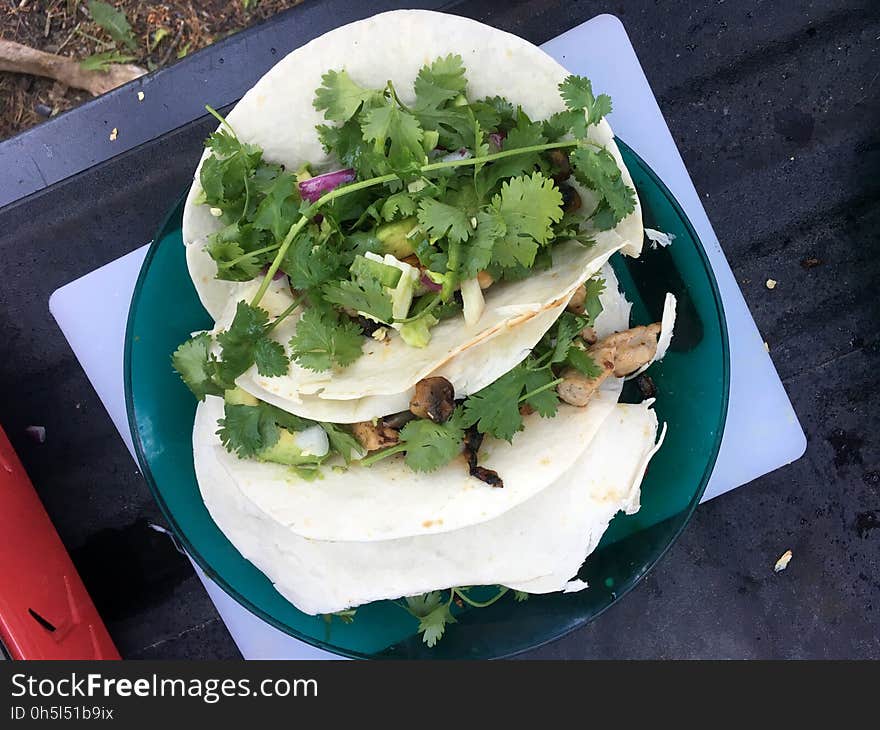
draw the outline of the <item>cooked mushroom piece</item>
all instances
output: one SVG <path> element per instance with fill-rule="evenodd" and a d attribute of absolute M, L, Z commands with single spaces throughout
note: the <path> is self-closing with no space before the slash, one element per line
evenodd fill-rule
<path fill-rule="evenodd" d="M 503 481 L 496 471 L 477 465 L 478 452 L 482 444 L 483 438 L 483 434 L 479 433 L 474 425 L 465 431 L 463 454 L 467 462 L 470 475 L 477 479 L 484 482 L 493 487 L 503 488 Z"/>
<path fill-rule="evenodd" d="M 402 428 L 410 421 L 417 417 L 411 411 L 407 410 L 386 416 L 381 419 L 382 424 L 387 427 L 398 430 Z"/>
<path fill-rule="evenodd" d="M 561 183 L 570 177 L 571 173 L 571 167 L 568 155 L 560 149 L 554 149 L 547 152 L 547 157 L 551 164 L 557 171 L 551 176 L 557 183 Z"/>
<path fill-rule="evenodd" d="M 568 404 L 580 407 L 586 406 L 598 388 L 614 371 L 614 351 L 611 347 L 589 352 L 593 359 L 602 371 L 597 377 L 591 378 L 573 368 L 567 368 L 561 373 L 562 381 L 557 386 L 557 392 L 560 398 Z"/>
<path fill-rule="evenodd" d="M 454 396 L 454 389 L 451 383 L 443 377 L 429 377 L 421 380 L 415 385 L 415 392 L 410 402 L 410 412 L 421 418 L 427 418 L 438 423 L 444 423 L 449 419 L 455 409 Z"/>
<path fill-rule="evenodd" d="M 567 310 L 579 315 L 584 313 L 585 309 L 586 293 L 586 288 L 585 284 L 581 284 L 575 291 L 571 298 L 566 306 Z"/>
<path fill-rule="evenodd" d="M 351 427 L 354 436 L 361 445 L 368 452 L 387 447 L 397 444 L 399 440 L 397 430 L 386 425 L 381 421 L 375 424 L 370 421 L 353 423 Z"/>
<path fill-rule="evenodd" d="M 563 211 L 567 213 L 575 212 L 581 208 L 582 202 L 579 194 L 576 189 L 571 186 L 564 183 L 558 184 L 559 190 L 562 196 L 563 204 Z"/>

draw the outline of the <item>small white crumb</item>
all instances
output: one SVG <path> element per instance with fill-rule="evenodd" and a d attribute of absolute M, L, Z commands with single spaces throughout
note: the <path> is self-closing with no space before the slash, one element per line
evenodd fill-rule
<path fill-rule="evenodd" d="M 214 217 L 218 217 L 222 216 L 223 212 L 221 208 L 215 207 L 211 207 L 209 210 L 210 214 Z"/>
<path fill-rule="evenodd" d="M 778 282 L 771 278 L 766 281 L 765 285 L 768 290 L 772 290 L 776 287 Z"/>
<path fill-rule="evenodd" d="M 770 350 L 769 345 L 765 340 L 763 343 L 764 350 L 769 353 Z"/>
<path fill-rule="evenodd" d="M 46 441 L 46 430 L 44 426 L 31 425 L 25 428 L 25 433 L 36 442 L 41 444 Z"/>
<path fill-rule="evenodd" d="M 145 97 L 145 95 L 143 91 L 138 91 L 137 93 L 137 97 L 138 101 L 143 101 L 143 100 Z"/>
<path fill-rule="evenodd" d="M 651 247 L 655 249 L 658 246 L 665 247 L 669 246 L 676 237 L 676 234 L 666 233 L 653 229 L 645 228 L 645 236 L 652 242 Z"/>
<path fill-rule="evenodd" d="M 563 589 L 562 593 L 571 593 L 578 592 L 585 589 L 589 587 L 587 582 L 583 581 L 579 579 L 575 579 L 568 582 Z"/>
<path fill-rule="evenodd" d="M 774 566 L 774 572 L 778 573 L 786 569 L 793 556 L 794 555 L 790 549 L 783 553 L 777 561 Z"/>
<path fill-rule="evenodd" d="M 378 327 L 372 334 L 373 339 L 378 341 L 382 341 L 386 338 L 387 332 L 387 327 Z"/>
<path fill-rule="evenodd" d="M 118 135 L 118 131 L 116 127 L 114 127 L 111 132 L 109 136 L 109 140 L 111 141 L 115 141 L 116 140 Z"/>
<path fill-rule="evenodd" d="M 471 217 L 470 222 L 472 228 L 476 229 L 477 225 L 478 222 L 476 217 L 474 216 L 475 217 Z"/>
<path fill-rule="evenodd" d="M 792 155 L 790 158 L 790 161 L 794 161 L 795 159 L 794 155 L 793 157 Z"/>

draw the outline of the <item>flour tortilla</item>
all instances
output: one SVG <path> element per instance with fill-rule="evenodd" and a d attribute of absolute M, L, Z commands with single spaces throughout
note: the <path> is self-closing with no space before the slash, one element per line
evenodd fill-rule
<path fill-rule="evenodd" d="M 584 409 L 562 404 L 555 418 L 545 419 L 536 414 L 524 417 L 524 429 L 510 442 L 486 438 L 480 451 L 480 464 L 498 471 L 504 481 L 504 488 L 493 488 L 469 475 L 463 456 L 431 473 L 414 472 L 405 466 L 401 455 L 387 458 L 365 468 L 354 463 L 346 472 L 324 467 L 321 480 L 303 481 L 288 466 L 240 458 L 224 450 L 216 435 L 218 419 L 223 417 L 223 399 L 211 396 L 198 406 L 193 432 L 194 460 L 197 465 L 212 454 L 226 472 L 225 480 L 233 482 L 258 509 L 293 533 L 312 540 L 368 542 L 447 532 L 491 520 L 536 495 L 567 471 L 587 446 L 616 405 L 623 381 L 609 380 Z"/>
<path fill-rule="evenodd" d="M 458 16 L 411 10 L 386 13 L 334 30 L 293 52 L 275 66 L 245 96 L 227 118 L 241 139 L 261 145 L 267 160 L 295 168 L 308 161 L 319 169 L 332 169 L 338 165 L 323 152 L 313 127 L 324 121 L 311 102 L 327 69 L 344 67 L 355 80 L 367 86 L 382 87 L 390 77 L 406 103 L 413 100 L 412 84 L 422 64 L 453 52 L 461 55 L 467 68 L 470 99 L 504 94 L 534 118 L 545 118 L 564 107 L 556 86 L 568 73 L 544 52 L 520 38 Z M 345 371 L 318 374 L 295 367 L 287 377 L 268 381 L 250 372 L 253 383 L 276 400 L 294 402 L 309 394 L 338 401 L 373 396 L 398 396 L 429 372 L 435 371 L 475 344 L 499 335 L 566 301 L 579 283 L 597 270 L 616 249 L 637 256 L 644 238 L 638 201 L 634 212 L 613 230 L 597 234 L 597 245 L 586 250 L 571 242 L 554 249 L 554 267 L 520 282 L 493 286 L 486 294 L 486 310 L 476 325 L 468 329 L 460 316 L 436 326 L 432 345 L 420 351 L 409 347 L 395 336 L 388 345 L 368 344 L 366 355 Z M 242 298 L 249 284 L 215 280 L 216 266 L 204 250 L 205 237 L 222 226 L 206 206 L 193 203 L 200 185 L 192 186 L 184 211 L 183 234 L 190 273 L 203 304 L 216 322 L 230 303 Z M 590 139 L 608 149 L 618 163 L 627 184 L 633 185 L 605 120 L 590 129 Z M 522 348 L 512 348 L 496 361 L 501 373 L 511 368 Z M 587 211 L 596 200 L 590 191 L 580 190 Z M 292 318 L 276 335 L 291 335 L 297 318 Z M 416 51 L 411 39 L 419 38 Z"/>
<path fill-rule="evenodd" d="M 196 473 L 206 506 L 216 523 L 240 552 L 271 579 L 278 592 L 307 614 L 329 613 L 381 599 L 391 599 L 454 586 L 500 584 L 534 592 L 549 592 L 584 587 L 576 582 L 568 583 L 588 554 L 594 550 L 612 517 L 621 509 L 629 511 L 638 503 L 639 486 L 648 460 L 655 449 L 657 421 L 648 404 L 628 405 L 616 404 L 600 430 L 570 467 L 545 489 L 496 518 L 449 532 L 370 542 L 324 541 L 304 538 L 259 507 L 241 481 L 230 478 L 224 462 L 229 457 L 218 442 L 206 447 L 196 442 Z M 481 485 L 483 493 L 504 491 Z M 321 490 L 328 486 L 317 481 L 311 488 Z"/>
<path fill-rule="evenodd" d="M 499 334 L 461 352 L 429 375 L 444 377 L 452 383 L 457 397 L 464 397 L 476 392 L 492 383 L 525 358 L 535 345 L 561 314 L 565 307 L 563 303 L 535 316 L 527 322 L 514 327 L 507 327 Z M 336 400 L 307 395 L 290 398 L 290 392 L 274 383 L 275 379 L 256 379 L 252 370 L 237 379 L 237 385 L 255 397 L 282 409 L 308 419 L 338 423 L 352 423 L 369 420 L 408 409 L 414 390 L 413 386 L 406 387 L 398 393 L 366 396 L 355 399 Z M 603 308 L 596 320 L 594 328 L 600 337 L 628 328 L 631 305 L 619 291 L 618 281 L 610 264 L 605 264 L 598 274 L 605 282 L 605 288 L 599 298 Z M 274 314 L 284 309 L 287 300 L 267 297 Z"/>

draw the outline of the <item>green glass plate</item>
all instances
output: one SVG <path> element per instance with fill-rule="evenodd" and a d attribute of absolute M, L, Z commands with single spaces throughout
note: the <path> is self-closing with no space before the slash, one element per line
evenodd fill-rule
<path fill-rule="evenodd" d="M 689 221 L 667 188 L 633 151 L 619 143 L 643 204 L 645 225 L 677 236 L 672 247 L 646 248 L 638 261 L 615 256 L 614 265 L 628 298 L 634 302 L 633 323 L 659 321 L 666 290 L 678 297 L 678 317 L 672 346 L 664 359 L 649 370 L 657 389 L 656 411 L 661 422 L 669 424 L 666 441 L 651 463 L 642 486 L 641 510 L 633 516 L 616 516 L 597 550 L 586 560 L 578 576 L 590 585 L 582 593 L 533 596 L 520 604 L 508 595 L 489 608 L 462 612 L 435 648 L 426 648 L 417 634 L 417 621 L 392 601 L 381 601 L 359 608 L 353 624 L 303 614 L 276 592 L 269 580 L 237 551 L 213 522 L 201 499 L 193 468 L 190 436 L 196 403 L 170 366 L 170 353 L 193 331 L 213 326 L 188 277 L 181 235 L 182 201 L 169 215 L 148 251 L 132 298 L 125 343 L 125 390 L 128 418 L 141 469 L 167 519 L 182 544 L 207 575 L 244 606 L 275 627 L 306 642 L 345 656 L 369 658 L 496 658 L 533 648 L 563 635 L 593 619 L 631 589 L 663 555 L 682 530 L 705 489 L 719 449 L 728 404 L 729 360 L 726 326 L 718 289 L 705 253 Z M 639 401 L 641 397 L 630 382 L 624 392 L 624 400 Z"/>

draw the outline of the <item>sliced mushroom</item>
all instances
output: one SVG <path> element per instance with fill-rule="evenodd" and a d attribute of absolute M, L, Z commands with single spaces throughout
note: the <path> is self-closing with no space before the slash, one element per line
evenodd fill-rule
<path fill-rule="evenodd" d="M 563 204 L 563 211 L 567 213 L 571 213 L 580 209 L 582 204 L 581 197 L 575 188 L 564 183 L 560 183 L 557 185 L 562 196 Z"/>
<path fill-rule="evenodd" d="M 386 425 L 381 421 L 375 424 L 370 421 L 353 423 L 351 427 L 354 436 L 357 440 L 368 452 L 387 447 L 397 444 L 399 440 L 397 430 Z"/>
<path fill-rule="evenodd" d="M 429 377 L 421 380 L 415 385 L 415 392 L 410 404 L 410 411 L 418 417 L 427 418 L 438 423 L 445 423 L 452 414 L 455 408 L 454 397 L 454 389 L 451 383 L 443 377 Z"/>
<path fill-rule="evenodd" d="M 614 348 L 603 348 L 596 350 L 591 350 L 590 354 L 602 371 L 597 377 L 591 378 L 573 368 L 567 368 L 561 374 L 563 381 L 557 385 L 557 393 L 562 400 L 569 404 L 580 407 L 586 406 L 598 388 L 614 371 Z"/>
<path fill-rule="evenodd" d="M 547 157 L 556 171 L 552 176 L 557 183 L 561 183 L 570 177 L 571 173 L 571 167 L 568 155 L 560 149 L 554 149 L 547 152 Z"/>
<path fill-rule="evenodd" d="M 566 306 L 567 310 L 579 315 L 584 313 L 585 309 L 586 293 L 586 288 L 585 284 L 581 284 L 575 291 L 571 298 Z"/>
<path fill-rule="evenodd" d="M 381 420 L 384 426 L 394 429 L 400 429 L 416 417 L 411 411 L 407 410 L 383 417 Z"/>

